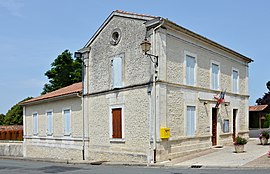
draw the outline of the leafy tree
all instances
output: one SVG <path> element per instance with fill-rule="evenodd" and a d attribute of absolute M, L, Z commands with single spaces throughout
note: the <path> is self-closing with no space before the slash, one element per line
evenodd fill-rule
<path fill-rule="evenodd" d="M 269 80 L 266 84 L 266 86 L 269 91 L 267 93 L 266 92 L 262 98 L 258 98 L 256 101 L 257 104 L 260 105 L 270 105 L 270 82 Z"/>
<path fill-rule="evenodd" d="M 270 82 L 269 80 L 266 84 L 268 90 L 270 91 Z"/>
<path fill-rule="evenodd" d="M 266 114 L 265 119 L 266 117 L 263 127 L 265 128 L 269 128 L 270 126 L 270 114 Z"/>
<path fill-rule="evenodd" d="M 66 50 L 59 55 L 58 56 L 51 65 L 51 69 L 46 72 L 44 76 L 48 76 L 49 82 L 44 85 L 43 92 L 40 94 L 44 94 L 58 89 L 72 84 L 78 82 L 82 81 L 82 72 L 81 68 L 82 60 L 78 58 L 74 59 L 72 58 L 72 54 L 67 50 Z"/>
<path fill-rule="evenodd" d="M 5 116 L 3 121 L 3 125 L 22 125 L 23 123 L 23 110 L 22 106 L 18 105 L 20 104 L 15 104 L 17 105 L 12 106 L 10 110 L 8 110 L 7 114 L 6 112 L 6 116 Z M 27 98 L 21 101 L 22 102 L 30 99 L 33 97 L 27 97 Z"/>
<path fill-rule="evenodd" d="M 4 114 L 0 114 L 0 125 L 3 125 L 5 116 Z"/>

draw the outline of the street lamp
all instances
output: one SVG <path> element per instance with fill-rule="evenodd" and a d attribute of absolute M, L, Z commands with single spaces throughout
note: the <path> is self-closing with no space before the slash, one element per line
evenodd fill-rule
<path fill-rule="evenodd" d="M 150 49 L 151 47 L 151 43 L 145 38 L 140 45 L 142 50 L 145 54 L 146 56 L 150 58 L 150 59 L 154 64 L 156 69 L 158 66 L 158 56 L 147 53 Z"/>

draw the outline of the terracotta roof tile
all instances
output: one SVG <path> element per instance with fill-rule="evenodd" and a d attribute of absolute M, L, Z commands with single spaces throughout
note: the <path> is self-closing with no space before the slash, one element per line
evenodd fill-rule
<path fill-rule="evenodd" d="M 76 83 L 66 87 L 58 89 L 58 90 L 45 94 L 32 99 L 28 100 L 19 104 L 23 105 L 26 104 L 33 102 L 39 101 L 47 99 L 55 98 L 56 97 L 63 96 L 75 93 L 77 93 L 81 92 L 82 88 L 82 82 L 78 82 L 80 83 Z"/>
<path fill-rule="evenodd" d="M 257 105 L 255 106 L 249 106 L 249 111 L 262 111 L 269 106 L 267 105 Z"/>

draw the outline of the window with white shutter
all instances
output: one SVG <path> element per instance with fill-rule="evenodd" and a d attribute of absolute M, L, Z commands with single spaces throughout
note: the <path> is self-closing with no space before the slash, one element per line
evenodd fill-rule
<path fill-rule="evenodd" d="M 33 113 L 33 134 L 36 135 L 38 134 L 38 114 L 37 113 Z"/>
<path fill-rule="evenodd" d="M 219 65 L 214 63 L 212 63 L 212 83 L 211 85 L 212 89 L 217 90 L 219 89 Z"/>
<path fill-rule="evenodd" d="M 52 135 L 53 133 L 53 115 L 52 111 L 48 111 L 47 114 L 47 135 Z"/>
<path fill-rule="evenodd" d="M 186 56 L 186 84 L 189 85 L 194 86 L 195 84 L 195 57 L 194 57 L 187 55 Z"/>
<path fill-rule="evenodd" d="M 123 84 L 122 83 L 122 58 L 120 57 L 116 57 L 112 59 L 112 84 L 113 88 L 121 88 Z"/>
<path fill-rule="evenodd" d="M 196 127 L 196 117 L 195 110 L 196 110 L 195 106 L 187 106 L 187 110 L 186 123 L 186 136 L 193 136 L 195 135 Z"/>
<path fill-rule="evenodd" d="M 237 70 L 233 70 L 232 73 L 232 92 L 237 93 L 239 92 L 239 74 Z"/>
<path fill-rule="evenodd" d="M 71 111 L 70 109 L 66 109 L 63 111 L 64 117 L 64 135 L 70 135 L 71 133 Z"/>

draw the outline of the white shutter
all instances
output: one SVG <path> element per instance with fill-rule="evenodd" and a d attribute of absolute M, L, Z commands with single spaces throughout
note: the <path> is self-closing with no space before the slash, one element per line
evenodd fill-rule
<path fill-rule="evenodd" d="M 33 116 L 33 134 L 38 134 L 38 117 L 37 113 L 34 113 Z"/>
<path fill-rule="evenodd" d="M 195 129 L 196 125 L 195 120 L 195 107 L 193 106 L 188 106 L 187 109 L 187 124 L 186 135 L 189 136 L 194 136 L 195 134 Z"/>
<path fill-rule="evenodd" d="M 70 110 L 68 109 L 66 110 L 64 110 L 64 131 L 65 135 L 70 135 L 71 131 L 71 117 Z"/>
<path fill-rule="evenodd" d="M 53 122 L 52 116 L 52 112 L 47 112 L 47 134 L 51 135 L 52 133 L 52 125 L 53 127 L 52 123 L 53 125 L 52 121 Z"/>
<path fill-rule="evenodd" d="M 113 59 L 112 65 L 113 67 L 112 66 L 113 75 L 112 73 L 113 79 L 113 88 L 117 88 L 122 87 L 122 58 L 118 57 L 117 57 Z"/>
<path fill-rule="evenodd" d="M 238 76 L 238 72 L 239 71 L 233 70 L 233 92 L 237 93 L 238 91 L 238 78 L 239 74 Z"/>
<path fill-rule="evenodd" d="M 219 74 L 219 66 L 215 64 L 212 64 L 212 89 L 218 89 L 219 87 L 219 76 L 218 78 Z"/>
<path fill-rule="evenodd" d="M 186 84 L 190 85 L 194 85 L 195 81 L 195 58 L 188 55 L 186 57 Z"/>

